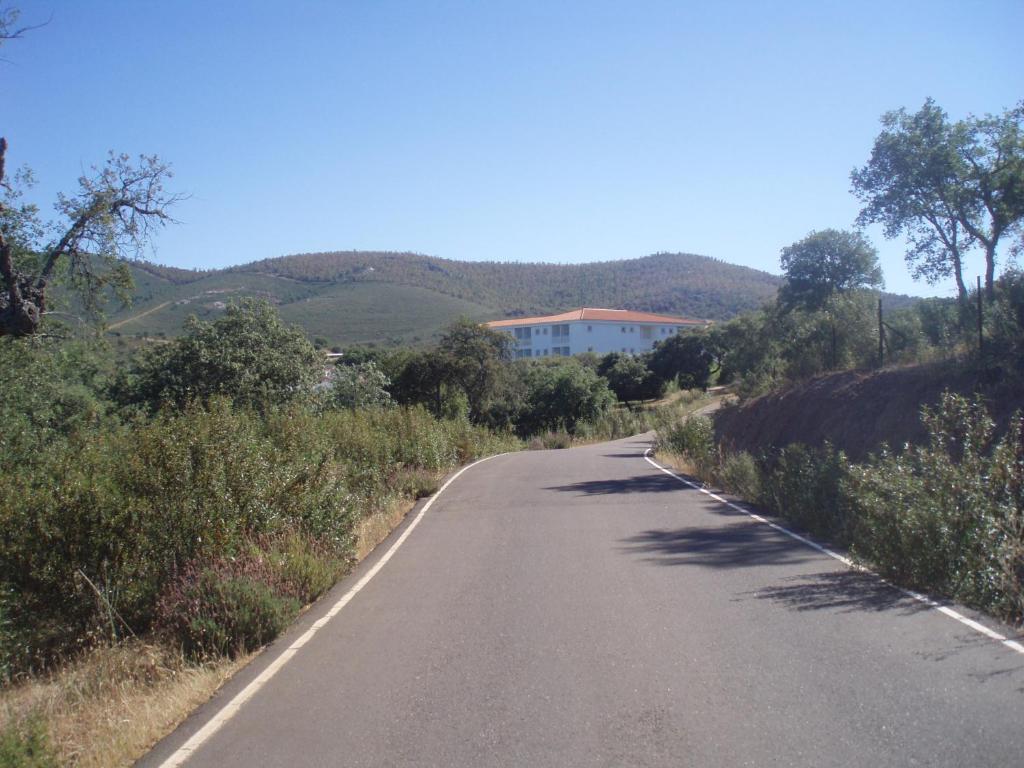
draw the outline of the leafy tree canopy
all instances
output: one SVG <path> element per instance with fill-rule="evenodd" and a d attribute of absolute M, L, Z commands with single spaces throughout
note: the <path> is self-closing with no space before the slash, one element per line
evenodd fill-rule
<path fill-rule="evenodd" d="M 518 429 L 521 434 L 532 434 L 547 430 L 563 428 L 572 433 L 580 422 L 596 420 L 614 404 L 615 398 L 604 380 L 591 369 L 572 361 L 567 361 L 557 365 L 544 365 L 530 364 L 523 367 L 527 391 L 526 406 L 519 418 Z"/>
<path fill-rule="evenodd" d="M 706 388 L 711 374 L 718 365 L 719 354 L 716 348 L 715 338 L 707 334 L 688 333 L 675 335 L 657 343 L 648 360 L 648 366 L 654 374 L 664 382 L 675 381 L 683 388 Z"/>
<path fill-rule="evenodd" d="M 823 308 L 832 296 L 863 288 L 882 288 L 883 280 L 876 250 L 863 235 L 853 232 L 828 229 L 810 233 L 806 238 L 782 250 L 781 265 L 787 280 L 780 291 L 780 301 L 787 308 L 798 307 L 812 311 Z"/>
<path fill-rule="evenodd" d="M 126 155 L 111 153 L 105 164 L 80 177 L 78 191 L 72 195 L 58 195 L 56 221 L 44 221 L 37 207 L 22 201 L 24 191 L 34 183 L 30 171 L 17 171 L 11 184 L 4 179 L 4 163 L 8 142 L 0 137 L 0 182 L 5 189 L 0 205 L 0 335 L 22 336 L 37 333 L 48 308 L 48 288 L 55 280 L 63 283 L 77 294 L 90 318 L 99 319 L 106 288 L 111 287 L 125 300 L 132 282 L 124 259 L 142 254 L 155 229 L 171 221 L 168 210 L 181 197 L 168 193 L 163 186 L 171 176 L 170 167 L 154 156 L 141 156 L 136 162 Z"/>
<path fill-rule="evenodd" d="M 619 355 L 603 375 L 608 380 L 608 385 L 620 401 L 628 403 L 642 400 L 658 398 L 664 393 L 665 381 L 652 373 L 640 358 L 623 355 Z"/>
<path fill-rule="evenodd" d="M 485 406 L 497 383 L 503 361 L 509 359 L 512 340 L 508 334 L 496 331 L 463 318 L 452 324 L 443 334 L 438 347 L 438 353 L 447 358 L 452 379 L 463 391 L 468 401 L 470 419 L 479 423 Z"/>
<path fill-rule="evenodd" d="M 184 335 L 172 342 L 152 348 L 136 366 L 132 379 L 120 386 L 125 399 L 147 403 L 154 407 L 165 401 L 181 406 L 192 399 L 205 399 L 215 395 L 228 396 L 237 404 L 258 408 L 280 404 L 307 393 L 323 374 L 323 356 L 310 344 L 301 328 L 284 325 L 274 308 L 266 301 L 246 299 L 239 303 L 229 305 L 224 316 L 212 322 L 204 322 L 190 317 Z"/>
<path fill-rule="evenodd" d="M 392 405 L 393 401 L 389 392 L 390 381 L 374 362 L 369 361 L 335 367 L 333 374 L 333 381 L 329 394 L 329 403 L 337 407 L 351 409 L 364 408 L 378 408 Z"/>
<path fill-rule="evenodd" d="M 882 223 L 887 237 L 906 236 L 908 243 L 906 258 L 915 276 L 932 283 L 949 276 L 955 278 L 961 302 L 968 298 L 963 273 L 964 256 L 975 246 L 983 249 L 986 261 L 986 292 L 993 294 L 998 244 L 1003 237 L 1020 231 L 1024 208 L 1024 101 L 1001 114 L 950 122 L 946 113 L 929 98 L 918 112 L 909 115 L 904 108 L 882 116 L 883 130 L 876 139 L 867 165 L 851 173 L 853 192 L 864 205 L 857 220 L 859 224 Z"/>

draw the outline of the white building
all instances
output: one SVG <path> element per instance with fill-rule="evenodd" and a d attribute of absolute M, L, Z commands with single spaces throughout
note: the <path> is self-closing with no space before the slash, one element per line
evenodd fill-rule
<path fill-rule="evenodd" d="M 572 355 L 587 352 L 603 355 L 614 351 L 632 355 L 649 351 L 655 343 L 683 330 L 705 327 L 709 322 L 626 310 L 581 308 L 557 315 L 500 320 L 486 323 L 492 329 L 509 332 L 515 339 L 514 354 L 516 358 Z"/>

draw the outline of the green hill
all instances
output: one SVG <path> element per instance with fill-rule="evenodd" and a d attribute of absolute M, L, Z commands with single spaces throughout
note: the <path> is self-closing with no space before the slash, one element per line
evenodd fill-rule
<path fill-rule="evenodd" d="M 305 327 L 311 337 L 322 337 L 334 346 L 356 343 L 409 344 L 430 342 L 446 324 L 461 315 L 480 320 L 556 312 L 582 306 L 622 308 L 718 320 L 758 307 L 773 297 L 782 279 L 767 273 L 692 254 L 659 254 L 637 259 L 573 265 L 529 263 L 462 262 L 409 253 L 371 252 L 335 252 L 285 256 L 221 270 L 191 271 L 144 263 L 132 264 L 136 285 L 133 305 L 110 315 L 111 332 L 129 336 L 175 336 L 190 313 L 206 319 L 219 315 L 228 301 L 250 296 L 264 298 L 277 306 L 286 319 Z"/>

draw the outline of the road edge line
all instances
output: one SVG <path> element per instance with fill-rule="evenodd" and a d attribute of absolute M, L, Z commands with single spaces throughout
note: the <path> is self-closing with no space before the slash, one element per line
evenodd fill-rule
<path fill-rule="evenodd" d="M 249 699 L 253 697 L 313 636 L 335 616 L 363 589 L 391 558 L 416 527 L 433 504 L 450 485 L 466 471 L 479 464 L 506 454 L 502 453 L 485 457 L 463 467 L 448 479 L 427 501 L 416 516 L 380 559 L 348 590 L 335 602 L 327 612 L 279 654 L 261 673 L 225 704 L 194 734 L 163 761 L 157 768 L 178 768 L 200 747 L 229 721 Z"/>
<path fill-rule="evenodd" d="M 651 465 L 689 487 L 697 490 L 715 500 L 773 529 L 842 563 L 852 569 L 869 574 L 905 595 L 955 620 L 974 631 L 1000 643 L 1018 653 L 1024 655 L 1024 644 L 1008 637 L 960 613 L 954 609 L 923 594 L 898 586 L 866 567 L 854 562 L 849 558 L 784 527 L 723 497 L 659 464 L 650 457 L 651 447 L 644 450 L 643 458 Z"/>

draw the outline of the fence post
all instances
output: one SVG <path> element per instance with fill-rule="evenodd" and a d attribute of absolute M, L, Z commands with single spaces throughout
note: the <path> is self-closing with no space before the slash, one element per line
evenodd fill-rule
<path fill-rule="evenodd" d="M 878 347 L 878 357 L 879 367 L 884 367 L 884 328 L 883 319 L 882 300 L 880 296 L 878 299 L 878 330 L 879 334 Z"/>
<path fill-rule="evenodd" d="M 979 274 L 977 277 L 977 322 L 978 340 L 979 362 L 983 368 L 984 364 L 983 358 L 984 354 L 983 329 L 983 303 L 981 287 L 981 278 Z"/>

